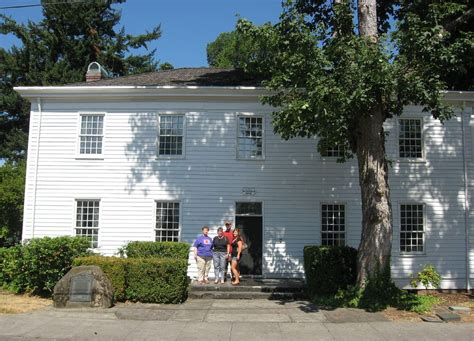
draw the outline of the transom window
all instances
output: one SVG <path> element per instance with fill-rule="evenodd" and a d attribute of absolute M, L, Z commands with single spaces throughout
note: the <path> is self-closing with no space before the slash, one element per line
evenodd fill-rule
<path fill-rule="evenodd" d="M 176 156 L 183 155 L 183 147 L 184 125 L 184 115 L 159 115 L 159 129 L 158 133 L 159 137 L 158 144 L 158 154 L 161 156 Z"/>
<path fill-rule="evenodd" d="M 76 200 L 76 236 L 82 236 L 87 237 L 91 242 L 91 248 L 97 248 L 98 246 L 99 214 L 100 204 L 100 200 Z"/>
<path fill-rule="evenodd" d="M 262 216 L 262 203 L 260 202 L 237 202 L 236 205 L 236 215 L 239 216 Z"/>
<path fill-rule="evenodd" d="M 179 202 L 156 202 L 156 216 L 155 239 L 157 241 L 171 241 L 175 242 L 179 241 L 180 233 L 180 225 L 179 216 L 180 206 Z"/>
<path fill-rule="evenodd" d="M 87 115 L 81 115 L 80 143 L 79 150 L 79 154 L 91 154 L 93 155 L 102 154 L 103 140 L 103 129 L 104 115 Z"/>
<path fill-rule="evenodd" d="M 424 251 L 424 206 L 421 204 L 402 204 L 400 207 L 400 251 L 407 253 L 420 253 Z"/>
<path fill-rule="evenodd" d="M 345 204 L 322 204 L 321 213 L 322 211 L 321 237 L 322 245 L 331 245 L 340 246 L 345 245 Z"/>
<path fill-rule="evenodd" d="M 247 116 L 240 116 L 239 119 L 238 147 L 238 158 L 247 159 L 256 159 L 263 158 L 263 117 Z"/>
<path fill-rule="evenodd" d="M 422 158 L 422 128 L 421 119 L 399 119 L 399 157 L 404 158 Z"/>

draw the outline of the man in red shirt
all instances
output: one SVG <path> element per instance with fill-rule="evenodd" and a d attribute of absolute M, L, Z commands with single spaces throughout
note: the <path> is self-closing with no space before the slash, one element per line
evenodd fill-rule
<path fill-rule="evenodd" d="M 232 227 L 232 223 L 229 221 L 225 221 L 224 224 L 225 224 L 225 228 L 223 233 L 227 240 L 228 244 L 231 244 L 234 237 L 233 234 Z M 230 255 L 232 252 L 232 246 L 230 246 L 230 252 L 227 259 L 227 263 L 225 271 L 224 278 L 224 280 L 227 276 L 229 265 L 229 264 L 231 261 Z"/>

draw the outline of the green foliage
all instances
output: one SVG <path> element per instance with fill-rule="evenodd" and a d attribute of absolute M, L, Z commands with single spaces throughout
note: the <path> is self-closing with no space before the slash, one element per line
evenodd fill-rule
<path fill-rule="evenodd" d="M 109 257 L 94 255 L 96 256 L 79 257 L 73 260 L 73 266 L 90 265 L 95 265 L 100 267 L 106 275 L 110 281 L 113 287 L 114 291 L 114 301 L 126 301 L 125 291 L 126 287 L 127 267 L 127 260 L 123 259 L 124 258 Z"/>
<path fill-rule="evenodd" d="M 426 265 L 422 271 L 418 272 L 416 276 L 411 279 L 410 284 L 413 288 L 417 288 L 420 283 L 424 286 L 427 291 L 430 287 L 435 289 L 439 288 L 441 280 L 441 276 L 436 270 L 433 265 Z"/>
<path fill-rule="evenodd" d="M 245 64 L 252 56 L 254 54 L 261 51 L 261 46 L 257 46 L 251 39 L 249 39 L 236 30 L 231 32 L 226 32 L 222 33 L 212 42 L 207 45 L 207 59 L 210 67 L 223 68 L 243 68 Z"/>
<path fill-rule="evenodd" d="M 100 267 L 111 281 L 114 288 L 114 293 L 116 301 L 123 301 L 127 300 L 154 303 L 180 303 L 184 301 L 186 297 L 188 283 L 186 274 L 188 265 L 186 260 L 163 258 L 124 258 L 96 256 L 76 258 L 74 265 L 96 265 Z"/>
<path fill-rule="evenodd" d="M 160 70 L 170 70 L 174 69 L 174 67 L 171 63 L 167 62 L 160 64 L 159 67 Z"/>
<path fill-rule="evenodd" d="M 50 296 L 55 285 L 70 269 L 74 258 L 87 255 L 90 243 L 86 238 L 62 236 L 54 238 L 46 237 L 29 241 L 26 245 L 13 247 L 11 251 L 7 251 L 3 259 L 2 272 L 4 284 L 11 290 L 19 293 L 24 292 Z"/>
<path fill-rule="evenodd" d="M 190 246 L 188 243 L 180 242 L 157 242 L 137 241 L 130 242 L 123 247 L 123 251 L 126 256 L 130 258 L 146 258 L 150 257 L 157 258 L 169 258 L 187 260 L 188 258 Z"/>
<path fill-rule="evenodd" d="M 21 237 L 23 214 L 24 191 L 25 173 L 25 162 L 21 162 L 17 164 L 7 163 L 0 167 L 0 247 L 5 246 L 11 246 L 21 241 Z"/>
<path fill-rule="evenodd" d="M 188 263 L 184 260 L 163 258 L 159 259 L 151 258 L 136 258 L 132 259 L 127 259 L 128 263 L 126 296 L 128 300 L 151 303 L 180 303 L 186 300 L 187 286 L 188 284 L 186 275 Z"/>
<path fill-rule="evenodd" d="M 62 3 L 55 5 L 50 3 L 43 7 L 43 19 L 37 23 L 30 21 L 25 24 L 18 23 L 6 15 L 0 15 L 0 34 L 15 36 L 21 42 L 21 46 L 13 46 L 10 50 L 0 49 L 0 86 L 1 90 L 0 107 L 0 157 L 15 161 L 26 158 L 29 111 L 29 103 L 21 98 L 13 89 L 14 86 L 29 86 L 58 85 L 83 81 L 87 67 L 90 62 L 97 61 L 109 71 L 112 76 L 119 76 L 156 70 L 157 64 L 154 60 L 154 50 L 144 54 L 132 54 L 136 49 L 147 48 L 149 43 L 159 38 L 161 34 L 159 25 L 146 34 L 136 35 L 127 34 L 124 29 L 119 27 L 121 13 L 111 4 L 124 2 L 124 0 L 113 1 L 92 0 L 88 1 Z"/>
<path fill-rule="evenodd" d="M 14 281 L 18 272 L 20 260 L 21 252 L 21 246 L 18 245 L 7 248 L 0 248 L 0 287 L 7 287 L 9 286 L 16 287 L 15 283 Z"/>
<path fill-rule="evenodd" d="M 355 284 L 356 276 L 356 268 L 357 250 L 347 246 L 304 246 L 304 263 L 305 273 L 308 291 L 310 296 L 334 294 L 343 289 Z"/>

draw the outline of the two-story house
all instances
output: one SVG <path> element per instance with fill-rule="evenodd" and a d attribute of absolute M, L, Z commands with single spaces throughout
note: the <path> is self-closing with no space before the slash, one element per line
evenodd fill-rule
<path fill-rule="evenodd" d="M 169 70 L 111 79 L 100 79 L 91 75 L 99 65 L 91 64 L 89 82 L 57 87 L 20 87 L 15 90 L 31 101 L 31 110 L 23 234 L 25 240 L 41 236 L 83 235 L 91 238 L 93 248 L 104 255 L 114 255 L 126 242 L 134 240 L 191 242 L 200 234 L 202 225 L 210 225 L 212 233 L 228 219 L 244 231 L 250 249 L 242 263 L 242 273 L 266 277 L 303 277 L 303 246 L 311 244 L 358 246 L 361 230 L 361 207 L 357 165 L 355 160 L 337 164 L 337 147 L 320 156 L 316 148 L 316 139 L 297 138 L 286 141 L 273 133 L 271 113 L 274 109 L 260 103 L 259 96 L 269 93 L 259 83 L 238 71 L 202 68 Z M 416 106 L 407 106 L 403 115 L 386 122 L 388 156 L 392 161 L 390 180 L 394 230 L 392 257 L 392 274 L 398 285 L 407 286 L 410 275 L 428 264 L 433 264 L 443 277 L 442 288 L 471 288 L 474 284 L 474 217 L 472 212 L 474 133 L 474 92 L 447 92 L 444 99 L 459 107 L 456 117 L 442 124 Z M 194 277 L 196 270 L 194 261 L 190 261 L 189 274 Z"/>

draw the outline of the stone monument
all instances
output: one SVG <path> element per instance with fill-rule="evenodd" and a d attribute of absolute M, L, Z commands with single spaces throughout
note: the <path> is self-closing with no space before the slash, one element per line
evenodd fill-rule
<path fill-rule="evenodd" d="M 55 308 L 80 307 L 97 307 L 108 308 L 112 306 L 113 302 L 113 288 L 110 281 L 103 272 L 101 268 L 97 266 L 79 266 L 73 268 L 55 285 L 54 290 L 53 300 Z"/>

